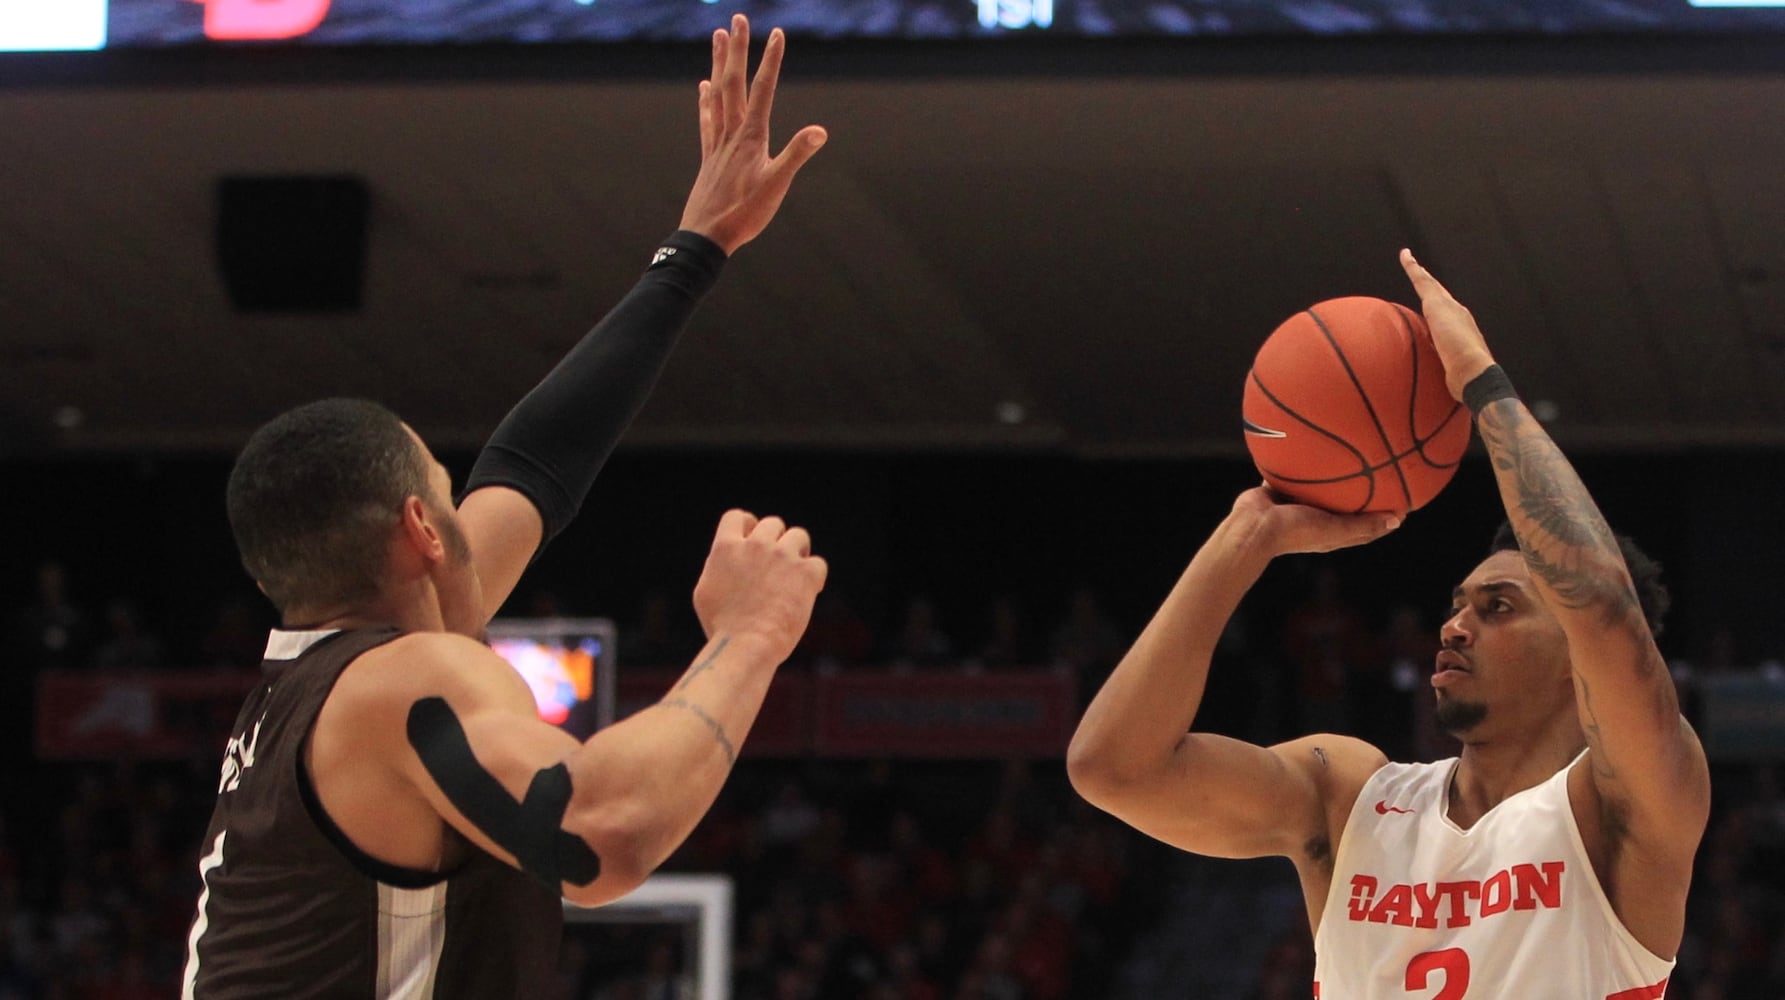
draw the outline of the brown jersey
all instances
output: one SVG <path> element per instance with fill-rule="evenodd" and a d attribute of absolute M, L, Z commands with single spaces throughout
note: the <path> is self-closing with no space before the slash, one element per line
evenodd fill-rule
<path fill-rule="evenodd" d="M 332 632 L 274 632 L 268 644 L 264 683 L 251 694 L 238 717 L 223 763 L 218 800 L 201 849 L 202 889 L 188 943 L 183 1000 L 242 1000 L 246 998 L 373 1000 L 534 997 L 546 994 L 554 974 L 562 930 L 562 908 L 557 892 L 478 850 L 459 868 L 445 872 L 416 872 L 381 863 L 355 848 L 323 810 L 307 774 L 304 751 L 312 728 L 339 675 L 360 655 L 404 634 L 393 627 Z"/>

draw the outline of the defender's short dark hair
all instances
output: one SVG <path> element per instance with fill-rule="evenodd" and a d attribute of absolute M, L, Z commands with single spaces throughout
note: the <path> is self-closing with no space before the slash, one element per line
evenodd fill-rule
<path fill-rule="evenodd" d="M 329 399 L 302 405 L 277 417 L 253 433 L 235 462 L 227 486 L 228 517 L 244 567 L 279 609 L 318 609 L 368 600 L 377 593 L 385 566 L 387 536 L 408 496 L 429 497 L 428 466 L 422 451 L 395 414 L 379 404 L 363 400 Z"/>
<path fill-rule="evenodd" d="M 1662 566 L 1641 550 L 1633 539 L 1620 533 L 1614 535 L 1627 569 L 1632 579 L 1640 606 L 1652 635 L 1658 637 L 1662 634 L 1665 616 L 1671 604 L 1671 594 L 1662 579 Z M 1489 554 L 1520 548 L 1515 532 L 1509 522 L 1502 521 L 1490 545 Z"/>

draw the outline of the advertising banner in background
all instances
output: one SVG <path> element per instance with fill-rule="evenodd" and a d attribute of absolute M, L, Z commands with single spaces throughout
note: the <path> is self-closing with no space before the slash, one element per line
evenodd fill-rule
<path fill-rule="evenodd" d="M 1700 681 L 1702 728 L 1701 736 L 1708 757 L 1717 761 L 1785 761 L 1785 679 L 1769 671 L 1745 671 L 1734 673 L 1708 675 Z"/>
<path fill-rule="evenodd" d="M 262 680 L 258 672 L 82 672 L 50 671 L 38 677 L 36 708 L 36 749 L 40 759 L 88 759 L 133 758 L 150 759 L 211 758 L 220 755 L 229 737 L 231 726 L 248 692 Z"/>
<path fill-rule="evenodd" d="M 741 753 L 746 757 L 889 757 L 941 759 L 1063 756 L 1076 721 L 1075 686 L 1067 676 L 1035 671 L 975 674 L 859 672 L 812 676 L 787 671 L 776 678 Z M 221 753 L 244 697 L 262 679 L 258 671 L 210 672 L 100 673 L 55 671 L 38 678 L 36 750 L 41 759 L 208 759 Z M 617 718 L 625 717 L 662 699 L 681 676 L 680 669 L 621 670 L 617 685 Z"/>

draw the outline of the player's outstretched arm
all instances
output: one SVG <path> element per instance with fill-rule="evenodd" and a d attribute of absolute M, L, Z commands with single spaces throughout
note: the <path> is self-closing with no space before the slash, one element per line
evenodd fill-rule
<path fill-rule="evenodd" d="M 1266 748 L 1215 735 L 1189 732 L 1200 703 L 1216 642 L 1229 617 L 1274 556 L 1296 552 L 1321 552 L 1371 541 L 1399 524 L 1391 515 L 1340 516 L 1297 504 L 1279 503 L 1262 487 L 1245 492 L 1195 557 L 1157 613 L 1089 706 L 1068 750 L 1068 772 L 1075 788 L 1090 802 L 1153 837 L 1194 853 L 1233 858 L 1280 855 L 1301 859 L 1308 845 L 1325 839 L 1333 809 L 1348 810 L 1351 799 L 1335 803 L 1335 791 L 1355 790 L 1385 760 L 1380 752 L 1350 737 L 1318 736 Z"/>
<path fill-rule="evenodd" d="M 553 886 L 574 902 L 593 906 L 630 892 L 679 845 L 709 809 L 743 745 L 776 670 L 802 635 L 828 570 L 803 529 L 733 510 L 722 519 L 694 598 L 710 641 L 672 690 L 659 703 L 605 729 L 581 745 L 560 730 L 539 721 L 531 694 L 515 672 L 483 645 L 449 633 L 414 633 L 366 655 L 369 669 L 351 668 L 336 693 L 356 700 L 351 711 L 330 716 L 331 740 L 364 732 L 361 760 L 393 762 L 401 786 L 418 793 L 440 817 L 481 849 Z"/>
<path fill-rule="evenodd" d="M 828 137 L 822 128 L 807 125 L 778 153 L 771 156 L 770 119 L 786 42 L 780 29 L 772 31 L 754 80 L 747 83 L 749 24 L 741 14 L 713 36 L 711 77 L 699 85 L 698 107 L 701 166 L 686 203 L 679 230 L 663 242 L 637 285 L 502 422 L 474 466 L 459 512 L 475 558 L 485 599 L 480 621 L 447 623 L 455 631 L 476 636 L 497 612 L 538 550 L 575 516 L 599 470 L 645 402 L 694 308 L 716 281 L 728 256 L 758 236 L 776 215 L 796 174 Z"/>
<path fill-rule="evenodd" d="M 1709 772 L 1702 746 L 1681 715 L 1672 679 L 1647 624 L 1617 541 L 1575 470 L 1500 373 L 1471 314 L 1405 250 L 1401 262 L 1417 290 L 1454 397 L 1471 405 L 1511 524 L 1540 595 L 1566 632 L 1580 719 L 1588 738 L 1593 785 L 1636 840 L 1688 864 L 1709 817 Z"/>

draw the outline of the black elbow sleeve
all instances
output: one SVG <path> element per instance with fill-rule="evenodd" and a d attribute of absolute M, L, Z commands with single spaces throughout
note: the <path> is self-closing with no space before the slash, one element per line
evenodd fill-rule
<path fill-rule="evenodd" d="M 465 494 L 487 486 L 508 486 L 529 497 L 545 523 L 541 547 L 572 521 L 605 461 L 644 404 L 699 301 L 715 283 L 727 257 L 718 246 L 699 234 L 679 230 L 661 245 L 638 283 L 502 421 L 475 463 L 466 483 Z"/>

